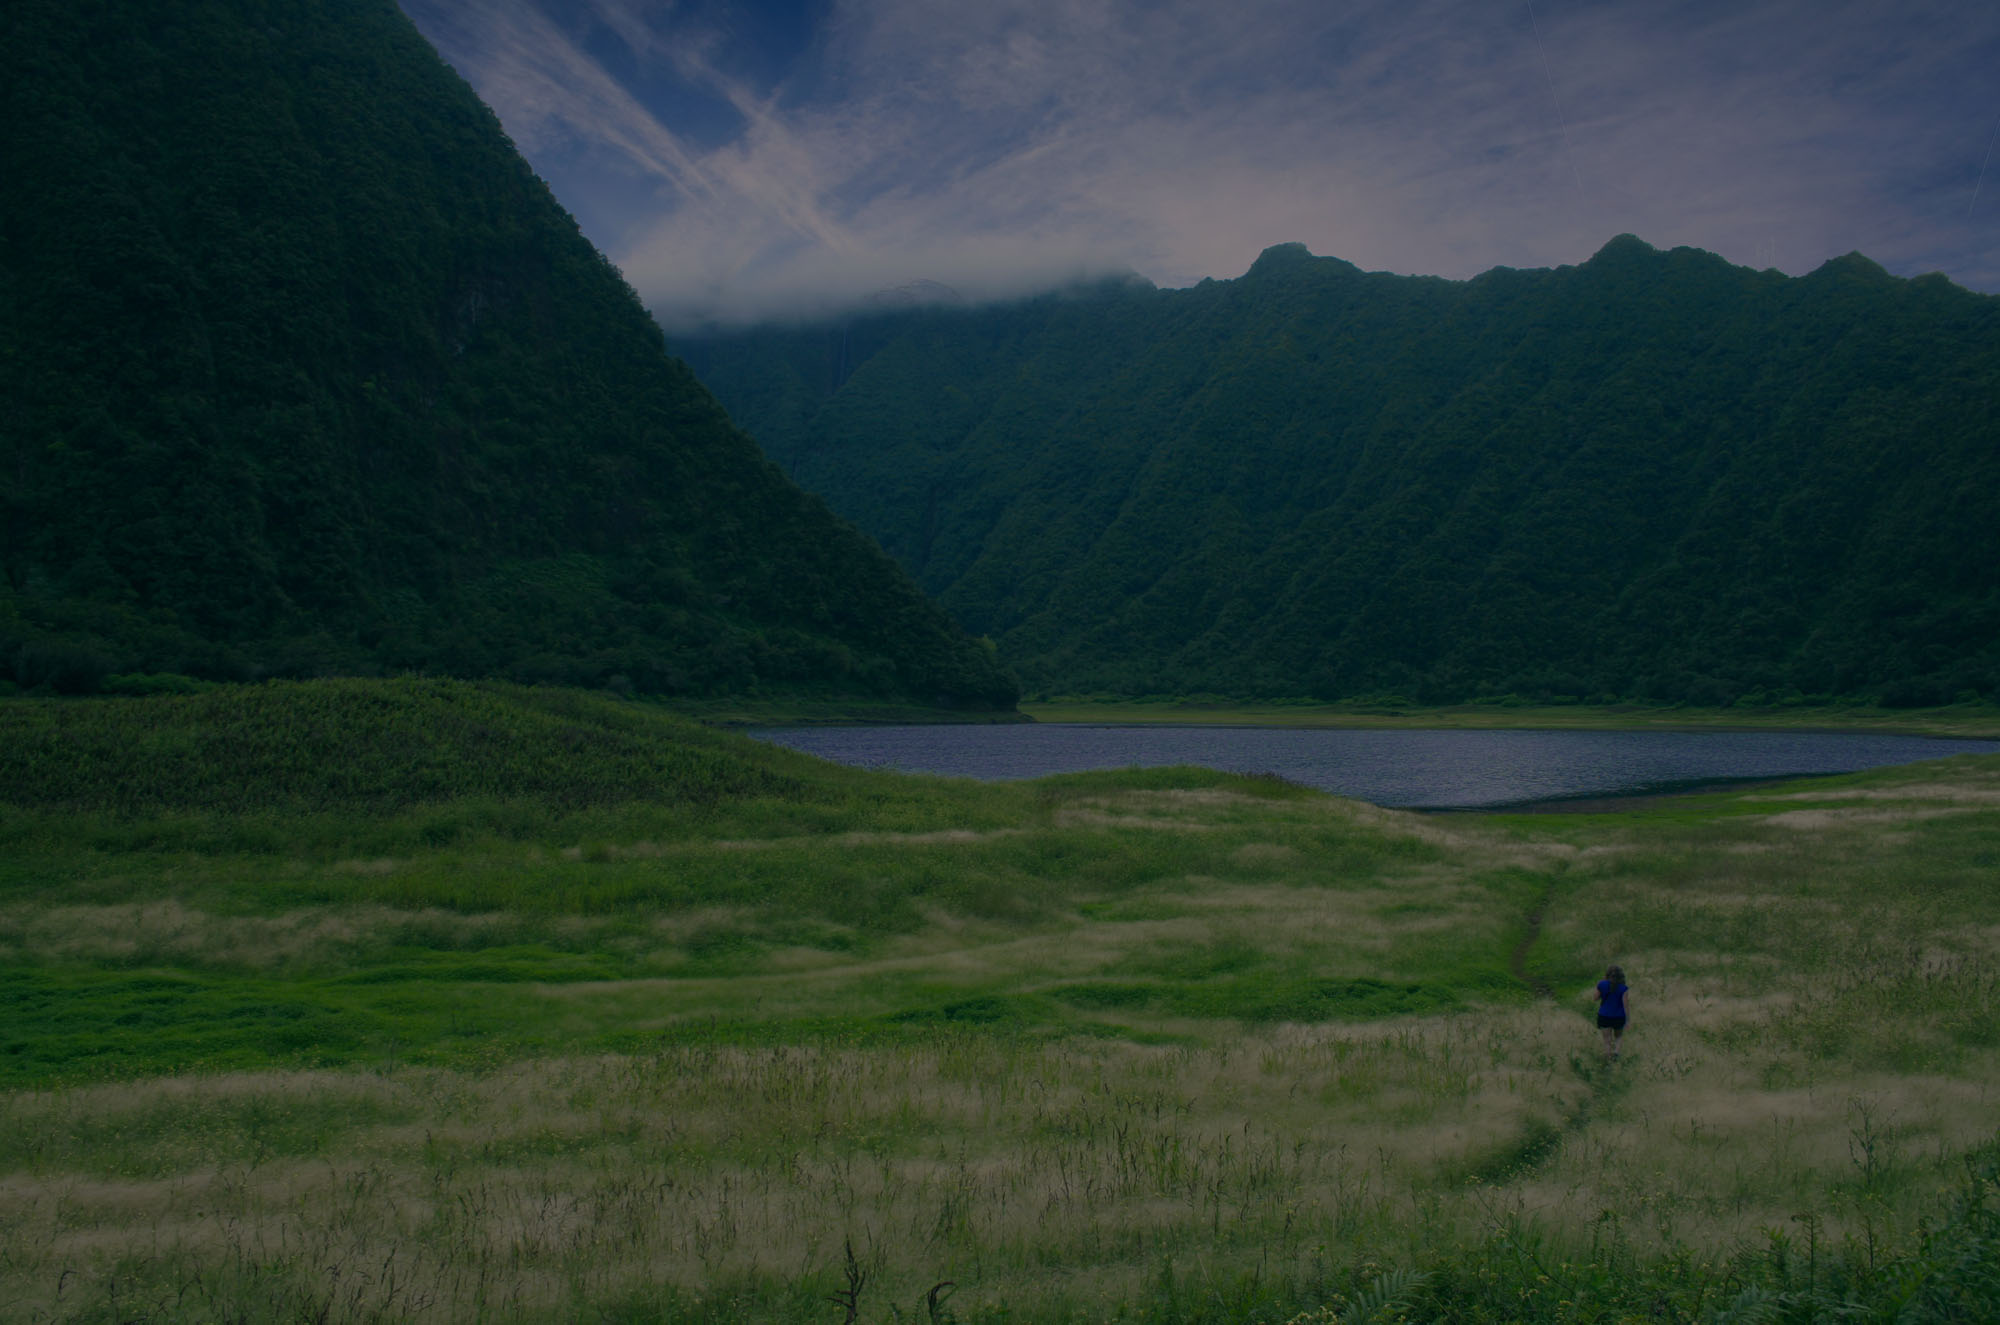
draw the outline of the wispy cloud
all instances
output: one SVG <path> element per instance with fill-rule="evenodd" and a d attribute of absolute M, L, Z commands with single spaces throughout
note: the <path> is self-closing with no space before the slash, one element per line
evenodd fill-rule
<path fill-rule="evenodd" d="M 1169 285 L 1240 273 L 1266 244 L 1294 240 L 1372 268 L 1466 276 L 1489 267 L 1577 262 L 1618 231 L 1797 272 L 1856 247 L 1899 271 L 1939 269 L 1976 288 L 2000 287 L 2000 186 L 1973 193 L 2000 102 L 2000 10 L 1925 0 L 1890 7 L 1868 0 L 1521 0 L 1253 0 L 1221 7 L 1204 0 L 835 0 L 783 71 L 756 57 L 746 11 L 721 0 L 405 0 L 406 9 L 497 110 L 513 136 L 667 322 L 815 312 L 916 277 L 933 277 L 980 298 L 1126 267 Z"/>

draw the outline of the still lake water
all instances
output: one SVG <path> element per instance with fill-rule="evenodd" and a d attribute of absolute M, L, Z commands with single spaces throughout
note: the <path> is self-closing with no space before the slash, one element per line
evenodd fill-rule
<path fill-rule="evenodd" d="M 765 729 L 751 735 L 847 765 L 1000 780 L 1106 768 L 1195 764 L 1241 773 L 1270 773 L 1336 794 L 1397 808 L 1469 809 L 1559 799 L 1647 792 L 1705 782 L 1853 771 L 1962 754 L 2000 753 L 2000 741 L 1841 733 L 1522 730 L 1359 730 L 1239 727 L 1112 726 L 1038 723 L 1011 725 L 946 725 Z"/>

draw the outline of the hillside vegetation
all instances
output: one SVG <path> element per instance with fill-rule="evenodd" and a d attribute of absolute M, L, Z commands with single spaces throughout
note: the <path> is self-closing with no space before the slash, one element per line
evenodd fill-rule
<path fill-rule="evenodd" d="M 994 785 L 846 769 L 683 721 L 644 703 L 502 683 L 349 679 L 228 687 L 198 696 L 0 702 L 0 1299 L 23 1320 L 816 1322 L 897 1320 L 1352 1325 L 1401 1317 L 1450 1325 L 1984 1320 L 2000 1281 L 2000 1168 L 1991 1107 L 1999 1060 L 2000 760 L 1966 759 L 1646 804 L 1615 814 L 1419 817 L 1199 768 L 1131 770 Z M 1622 1061 L 1603 1063 L 1586 990 L 1613 958 L 1635 987 Z"/>
<path fill-rule="evenodd" d="M 2000 694 L 2000 302 L 1933 277 L 1899 280 L 1855 254 L 1796 279 L 1622 236 L 1576 268 L 1491 271 L 1466 282 L 1368 273 L 1292 244 L 1269 249 L 1243 278 L 1166 291 L 1128 280 L 986 309 L 932 307 L 675 342 L 704 380 L 788 472 L 874 535 L 974 632 L 990 635 L 1032 693 L 1331 699 L 1398 696 L 1430 704 L 1484 698 L 1719 704 L 1862 698 L 1909 706 Z"/>
<path fill-rule="evenodd" d="M 389 1 L 21 0 L 0 21 L 0 382 L 0 683 L 70 692 L 165 685 L 148 677 L 242 678 L 415 670 L 691 696 L 786 692 L 879 696 L 966 707 L 1011 707 L 1014 684 L 864 536 L 787 482 L 676 359 L 633 294 L 516 153 L 494 117 Z"/>

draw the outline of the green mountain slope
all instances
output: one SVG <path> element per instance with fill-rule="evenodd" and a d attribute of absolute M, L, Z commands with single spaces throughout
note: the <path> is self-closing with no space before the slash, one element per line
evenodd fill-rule
<path fill-rule="evenodd" d="M 1717 702 L 1794 693 L 1926 703 L 2000 692 L 2000 302 L 1932 277 L 1901 281 L 1855 254 L 1796 279 L 1622 236 L 1577 268 L 1490 272 L 1466 282 L 1372 274 L 1290 244 L 1268 250 L 1243 278 L 1169 291 L 1120 282 L 991 309 L 885 312 L 833 327 L 769 329 L 678 342 L 675 347 L 794 477 L 871 532 L 974 631 L 991 634 L 1032 691 L 1340 698 L 1397 693 L 1435 702 L 1495 695 Z"/>
<path fill-rule="evenodd" d="M 23 685 L 88 691 L 107 673 L 161 672 L 220 678 L 412 670 L 701 694 L 787 691 L 879 695 L 973 706 L 1012 705 L 1013 683 L 863 535 L 786 481 L 677 360 L 634 296 L 514 151 L 495 119 L 388 0 L 19 0 L 0 20 L 0 369 L 0 675 Z"/>

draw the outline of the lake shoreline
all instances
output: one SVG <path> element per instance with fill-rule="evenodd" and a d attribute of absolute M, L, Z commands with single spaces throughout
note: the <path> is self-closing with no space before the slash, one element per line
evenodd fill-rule
<path fill-rule="evenodd" d="M 1634 705 L 1568 706 L 1456 705 L 1405 708 L 1363 704 L 1271 704 L 1181 701 L 1056 701 L 1022 701 L 1019 711 L 1037 723 L 1125 726 L 1166 725 L 1375 729 L 1505 730 L 1509 729 L 1786 732 L 1844 734 L 1863 732 L 1886 735 L 2000 739 L 2000 707 L 1982 704 L 1906 710 L 1858 706 L 1740 709 L 1654 708 Z"/>
<path fill-rule="evenodd" d="M 1593 729 L 1355 728 L 1153 723 L 1039 723 L 1006 727 L 822 727 L 755 730 L 754 737 L 852 766 L 983 780 L 1023 780 L 1128 767 L 1200 766 L 1248 776 L 1269 776 L 1330 794 L 1400 811 L 1500 814 L 1580 813 L 1773 781 L 1848 773 L 1872 767 L 1928 762 L 1957 755 L 2000 756 L 2000 741 L 1870 731 Z"/>
<path fill-rule="evenodd" d="M 1411 812 L 1429 815 L 1478 816 L 1587 814 L 1616 813 L 1715 796 L 1807 781 L 1849 776 L 1845 773 L 1809 773 L 1774 777 L 1700 779 L 1648 789 L 1631 790 L 1610 795 L 1588 795 L 1546 798 L 1501 805 L 1410 807 Z"/>

